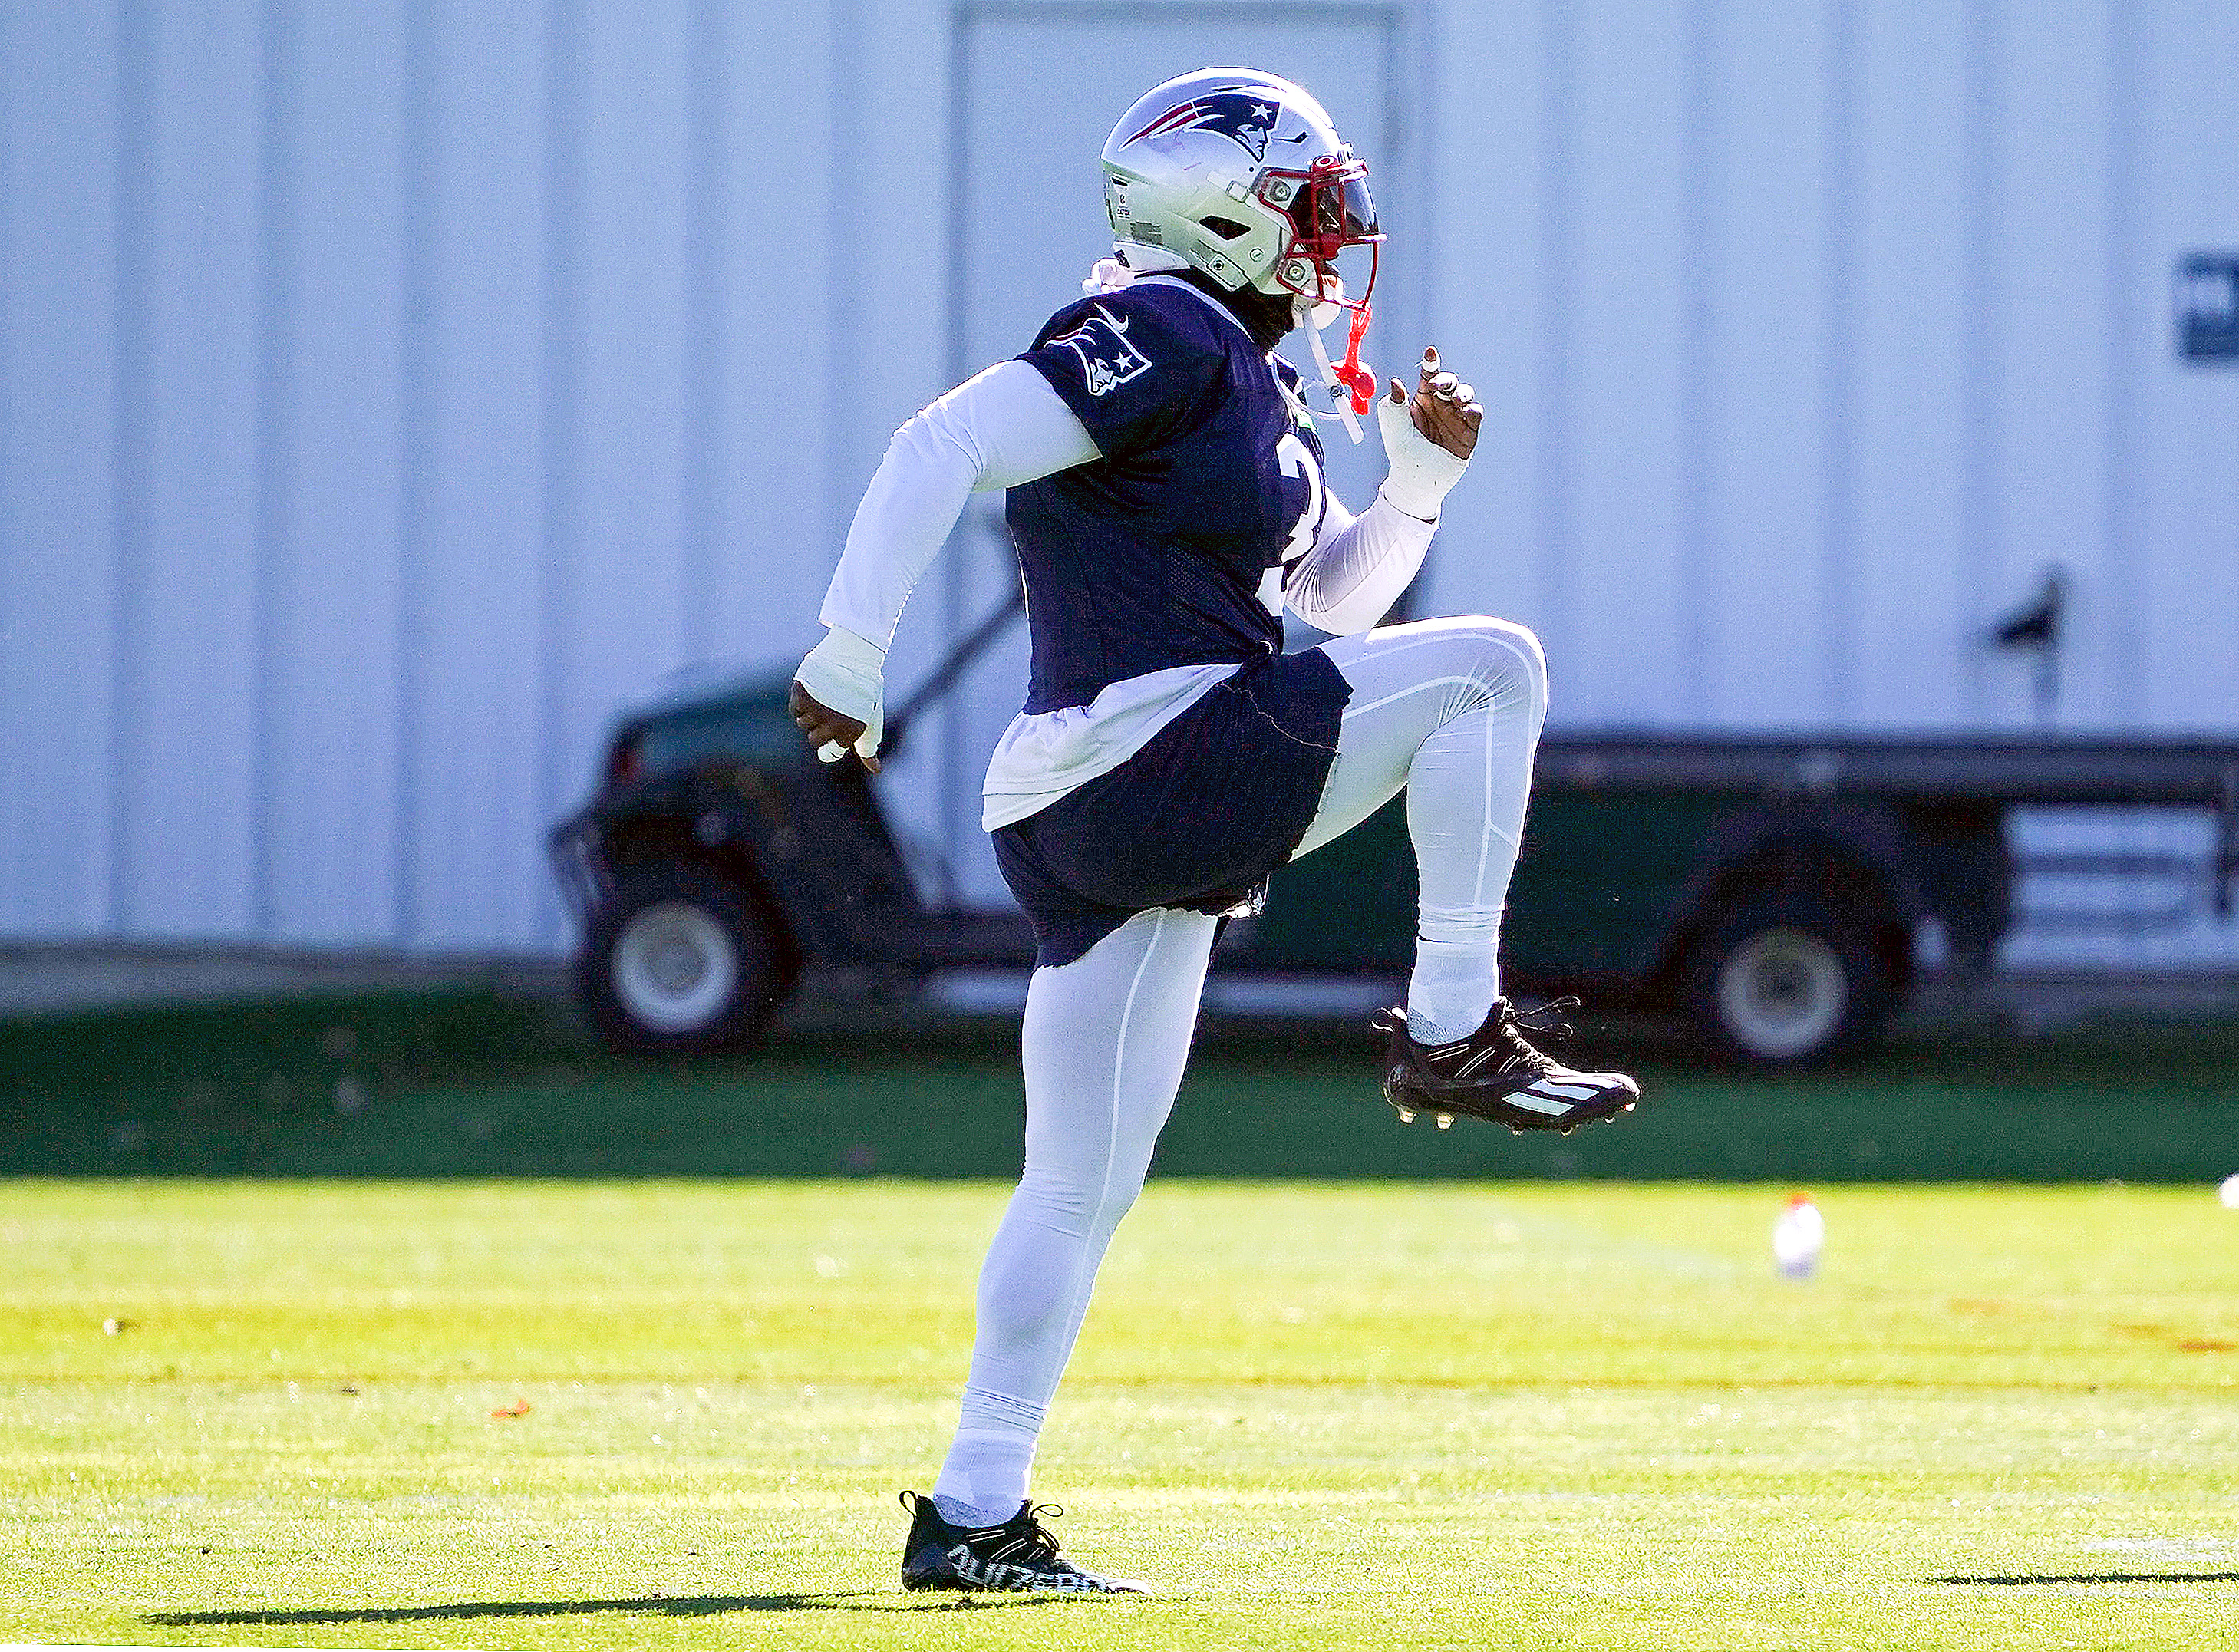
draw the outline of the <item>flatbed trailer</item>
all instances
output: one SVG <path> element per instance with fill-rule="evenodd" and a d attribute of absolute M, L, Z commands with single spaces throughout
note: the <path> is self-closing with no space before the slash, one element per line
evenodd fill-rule
<path fill-rule="evenodd" d="M 1879 1031 L 1910 991 L 1923 932 L 1934 934 L 1946 971 L 1987 975 L 2015 917 L 2016 886 L 2030 872 L 2121 873 L 2139 869 L 2136 857 L 2067 855 L 2058 866 L 2023 864 L 2010 848 L 2009 813 L 2041 806 L 2163 806 L 2204 808 L 2216 817 L 2215 848 L 2205 865 L 2176 869 L 2157 856 L 2153 871 L 2185 872 L 2205 886 L 2213 911 L 2228 920 L 2239 874 L 2239 742 L 2032 736 L 1763 736 L 1568 730 L 1545 738 L 1504 932 L 1505 967 L 1514 978 L 1545 987 L 1582 987 L 1602 1000 L 1679 1008 L 1730 1058 L 1762 1065 L 1811 1062 L 1857 1048 Z M 1239 965 L 1270 968 L 1317 953 L 1332 966 L 1405 970 L 1412 932 L 1391 921 L 1413 888 L 1402 812 L 1396 806 L 1281 876 L 1256 930 L 1230 956 Z"/>
<path fill-rule="evenodd" d="M 1878 1032 L 1910 990 L 1923 933 L 1937 934 L 1947 969 L 1987 973 L 2012 919 L 2019 867 L 2008 843 L 2010 810 L 2044 805 L 2179 806 L 2211 811 L 2216 824 L 2209 861 L 2194 870 L 2216 913 L 2229 920 L 2239 878 L 2239 741 L 2022 736 L 1766 736 L 1567 730 L 1545 736 L 1504 932 L 1505 969 L 1534 988 L 1584 987 L 1602 1001 L 1678 1007 L 1730 1058 L 1767 1067 L 1823 1061 L 1857 1049 Z M 555 866 L 582 924 L 579 990 L 610 1039 L 630 1047 L 693 1051 L 758 1037 L 808 964 L 851 967 L 908 981 L 953 966 L 1027 966 L 1033 938 L 1016 910 L 946 910 L 922 900 L 861 767 L 815 762 L 785 712 L 787 679 L 774 673 L 672 696 L 621 720 L 594 798 L 552 834 Z M 1398 799 L 1362 826 L 1276 875 L 1264 911 L 1229 926 L 1219 954 L 1222 968 L 1267 974 L 1401 973 L 1412 958 L 1415 882 Z M 938 674 L 911 710 L 947 687 L 953 671 Z M 890 722 L 891 744 L 907 731 L 906 713 Z"/>

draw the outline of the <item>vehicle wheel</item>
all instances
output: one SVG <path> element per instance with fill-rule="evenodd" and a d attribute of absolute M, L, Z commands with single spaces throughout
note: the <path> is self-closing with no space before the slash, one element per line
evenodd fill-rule
<path fill-rule="evenodd" d="M 608 1041 L 620 1047 L 641 1051 L 694 1052 L 749 1043 L 765 1031 L 791 986 L 791 972 L 775 927 L 752 892 L 709 868 L 684 861 L 645 866 L 625 873 L 612 897 L 594 915 L 579 968 L 581 995 Z"/>
<path fill-rule="evenodd" d="M 1851 903 L 1809 896 L 1764 894 L 1744 898 L 1711 919 L 1689 952 L 1684 992 L 1687 1010 L 1725 1055 L 1752 1066 L 1773 1068 L 1806 1066 L 1842 1055 L 1878 1032 L 1894 1007 L 1893 982 L 1874 941 L 1874 924 Z"/>

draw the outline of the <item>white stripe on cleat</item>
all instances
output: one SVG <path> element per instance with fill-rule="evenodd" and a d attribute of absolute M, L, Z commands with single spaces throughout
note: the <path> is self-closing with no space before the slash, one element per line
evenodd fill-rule
<path fill-rule="evenodd" d="M 1506 1099 L 1518 1107 L 1551 1118 L 1559 1117 L 1571 1110 L 1571 1102 L 1550 1098 L 1538 1092 L 1539 1087 L 1536 1085 L 1531 1088 L 1512 1092 Z"/>

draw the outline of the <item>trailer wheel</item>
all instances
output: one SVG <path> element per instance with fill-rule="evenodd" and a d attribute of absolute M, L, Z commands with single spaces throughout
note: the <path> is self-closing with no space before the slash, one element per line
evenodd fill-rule
<path fill-rule="evenodd" d="M 690 1052 L 749 1044 L 767 1030 L 791 986 L 791 972 L 780 934 L 753 892 L 710 868 L 686 860 L 645 866 L 623 874 L 612 897 L 594 913 L 579 968 L 579 986 L 585 1002 L 610 1045 L 645 1052 Z"/>
<path fill-rule="evenodd" d="M 1894 1008 L 1895 990 L 1886 963 L 1875 944 L 1872 915 L 1851 901 L 1807 895 L 1764 893 L 1743 897 L 1711 919 L 1689 952 L 1684 987 L 1685 1008 L 1724 1056 L 1761 1068 L 1801 1067 L 1835 1058 L 1857 1047 L 1880 1031 Z"/>

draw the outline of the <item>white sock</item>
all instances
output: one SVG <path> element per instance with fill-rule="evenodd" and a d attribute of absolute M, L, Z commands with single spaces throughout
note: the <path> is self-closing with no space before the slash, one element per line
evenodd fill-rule
<path fill-rule="evenodd" d="M 991 1430 L 967 1426 L 959 1429 L 932 1492 L 936 1509 L 949 1523 L 976 1528 L 1000 1524 L 1013 1517 L 1026 1497 L 1037 1442 L 1033 1432 L 1025 1429 Z"/>
<path fill-rule="evenodd" d="M 950 1525 L 968 1529 L 977 1529 L 1002 1525 L 1017 1513 L 1017 1505 L 1000 1512 L 978 1507 L 948 1496 L 934 1493 L 932 1499 L 937 1513 Z"/>
<path fill-rule="evenodd" d="M 1463 1039 L 1478 1031 L 1499 994 L 1497 940 L 1440 941 L 1418 937 L 1416 965 L 1408 985 L 1408 1032 L 1417 1044 L 1430 1045 Z"/>

